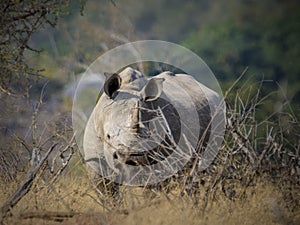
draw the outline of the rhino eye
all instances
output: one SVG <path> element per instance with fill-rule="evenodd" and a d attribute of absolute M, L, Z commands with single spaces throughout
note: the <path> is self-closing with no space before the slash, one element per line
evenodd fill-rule
<path fill-rule="evenodd" d="M 114 98 L 116 95 L 116 91 L 120 88 L 121 84 L 121 79 L 119 75 L 117 74 L 113 74 L 113 75 L 109 77 L 106 81 L 104 85 L 104 91 L 108 97 L 109 96 L 110 98 Z"/>

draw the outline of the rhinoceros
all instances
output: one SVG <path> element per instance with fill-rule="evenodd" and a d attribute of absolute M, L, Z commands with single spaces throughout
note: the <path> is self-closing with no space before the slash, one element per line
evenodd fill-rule
<path fill-rule="evenodd" d="M 91 174 L 108 178 L 120 183 L 125 181 L 126 183 L 139 184 L 150 180 L 155 177 L 151 183 L 172 175 L 193 160 L 201 159 L 201 154 L 207 145 L 211 131 L 212 121 L 211 103 L 220 103 L 220 97 L 217 93 L 195 80 L 192 76 L 185 74 L 177 74 L 167 71 L 153 77 L 148 78 L 138 71 L 129 67 L 119 73 L 105 74 L 106 78 L 102 94 L 98 100 L 89 118 L 85 129 L 83 143 L 84 159 Z"/>

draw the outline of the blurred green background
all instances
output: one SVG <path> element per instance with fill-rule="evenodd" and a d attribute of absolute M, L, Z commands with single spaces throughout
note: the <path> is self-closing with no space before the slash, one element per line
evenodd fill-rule
<path fill-rule="evenodd" d="M 34 35 L 31 40 L 31 47 L 44 50 L 41 54 L 29 53 L 27 57 L 31 64 L 45 69 L 45 75 L 64 83 L 69 82 L 70 77 L 75 76 L 85 71 L 86 67 L 107 50 L 130 41 L 149 39 L 156 39 L 170 41 L 185 46 L 199 55 L 209 66 L 215 74 L 224 90 L 248 68 L 244 77 L 254 82 L 263 80 L 268 81 L 266 93 L 280 89 L 281 95 L 276 96 L 281 100 L 298 103 L 300 98 L 300 43 L 300 5 L 298 0 L 266 0 L 262 1 L 244 0 L 223 0 L 217 1 L 197 0 L 154 0 L 150 1 L 140 0 L 114 1 L 102 0 L 87 0 L 82 16 L 78 11 L 78 4 L 70 5 L 70 14 L 59 19 L 57 27 L 41 30 Z"/>

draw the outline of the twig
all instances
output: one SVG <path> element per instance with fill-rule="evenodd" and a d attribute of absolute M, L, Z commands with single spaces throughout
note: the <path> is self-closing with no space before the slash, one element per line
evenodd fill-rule
<path fill-rule="evenodd" d="M 76 134 L 74 134 L 68 145 L 59 153 L 60 157 L 64 160 L 61 167 L 56 173 L 49 183 L 50 185 L 54 183 L 57 179 L 60 174 L 62 173 L 69 163 L 72 158 L 72 157 L 75 152 L 74 148 L 75 142 L 74 144 L 75 135 Z M 70 148 L 71 150 L 67 157 L 65 158 L 63 158 L 63 153 L 69 150 Z M 54 171 L 54 163 L 58 155 L 55 157 L 54 157 L 51 169 L 51 171 Z"/>
<path fill-rule="evenodd" d="M 81 213 L 76 212 L 58 212 L 44 211 L 42 212 L 34 212 L 22 213 L 19 217 L 23 219 L 28 219 L 37 218 L 44 219 L 48 220 L 61 221 L 66 218 L 70 218 Z"/>
<path fill-rule="evenodd" d="M 28 171 L 27 177 L 23 183 L 21 185 L 9 199 L 5 202 L 1 208 L 0 213 L 0 224 L 3 224 L 3 220 L 7 215 L 10 210 L 29 192 L 36 177 L 41 168 L 44 164 L 50 154 L 54 149 L 58 143 L 54 143 L 49 149 L 36 167 Z"/>

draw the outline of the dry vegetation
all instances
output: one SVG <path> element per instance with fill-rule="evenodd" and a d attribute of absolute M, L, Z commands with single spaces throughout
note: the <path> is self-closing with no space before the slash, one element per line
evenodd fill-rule
<path fill-rule="evenodd" d="M 26 170 L 20 171 L 13 166 L 22 160 L 18 154 L 6 151 L 1 151 L 1 181 L 0 201 L 4 207 L 2 208 L 3 224 L 185 224 L 300 224 L 299 191 L 300 174 L 299 155 L 300 146 L 299 137 L 299 123 L 288 105 L 283 104 L 283 110 L 275 113 L 266 118 L 259 119 L 260 107 L 267 103 L 270 96 L 263 96 L 260 84 L 255 93 L 247 83 L 240 88 L 233 87 L 226 92 L 227 112 L 227 128 L 226 137 L 221 149 L 215 161 L 208 169 L 192 177 L 183 175 L 172 178 L 168 183 L 161 186 L 143 188 L 121 186 L 118 195 L 114 196 L 105 191 L 105 187 L 96 188 L 94 183 L 87 177 L 85 169 L 72 137 L 72 131 L 65 121 L 40 124 L 32 117 L 31 131 L 32 145 L 20 138 L 16 140 L 33 156 L 30 162 L 24 162 Z M 50 149 L 49 155 L 43 163 L 43 157 Z M 38 115 L 39 103 L 35 111 Z"/>
<path fill-rule="evenodd" d="M 33 68 L 25 63 L 26 50 L 39 51 L 28 44 L 31 35 L 48 24 L 53 26 L 60 15 L 66 13 L 68 0 L 50 1 L 46 4 L 39 1 L 17 1 L 3 0 L 1 7 L 0 29 L 4 35 L 1 39 L 0 48 L 0 106 L 0 224 L 130 224 L 283 224 L 300 224 L 300 158 L 300 138 L 299 107 L 295 113 L 284 96 L 279 104 L 273 101 L 272 94 L 282 96 L 282 93 L 264 93 L 262 83 L 252 87 L 249 83 L 240 86 L 240 80 L 226 92 L 227 114 L 227 130 L 225 140 L 214 163 L 206 170 L 193 176 L 177 175 L 164 184 L 150 187 L 133 187 L 121 186 L 117 195 L 113 196 L 109 190 L 111 183 L 98 188 L 88 177 L 80 155 L 73 138 L 68 109 L 62 109 L 61 99 L 51 102 L 46 100 L 56 93 L 62 94 L 60 89 L 55 87 L 47 94 L 44 87 L 40 88 L 41 96 L 34 101 L 30 98 L 38 93 L 29 93 L 33 86 L 44 85 L 39 76 L 45 63 L 48 75 L 60 77 L 66 72 L 57 72 L 58 68 L 68 67 L 70 71 L 81 70 L 81 61 L 88 62 L 97 55 L 115 45 L 139 38 L 135 38 L 136 27 L 147 38 L 155 32 L 158 39 L 165 37 L 170 41 L 188 28 L 186 23 L 169 26 L 178 16 L 178 9 L 171 7 L 172 13 L 158 1 L 148 3 L 157 7 L 150 10 L 139 10 L 138 4 L 124 4 L 130 9 L 127 14 L 132 18 L 136 17 L 133 24 L 127 17 L 119 17 L 124 13 L 123 6 L 116 6 L 113 0 L 107 7 L 102 2 L 100 10 L 95 1 L 91 4 L 89 14 L 94 17 L 93 21 L 72 18 L 74 25 L 61 24 L 62 32 L 72 41 L 55 49 L 74 56 L 60 56 L 55 53 L 53 57 L 38 55 Z M 298 34 L 293 31 L 298 17 L 286 20 L 284 14 L 273 17 L 262 9 L 266 8 L 270 12 L 283 10 L 288 15 L 298 15 L 294 1 L 285 6 L 280 4 L 276 10 L 277 5 L 267 1 L 261 6 L 242 4 L 246 9 L 237 7 L 238 3 L 225 1 L 219 6 L 213 5 L 217 14 L 205 7 L 203 12 L 197 14 L 204 17 L 217 18 L 215 22 L 202 27 L 196 34 L 192 34 L 177 42 L 198 43 L 192 49 L 201 49 L 209 47 L 214 52 L 223 46 L 216 48 L 214 35 L 227 46 L 228 40 L 235 45 L 239 45 L 240 52 L 234 55 L 233 70 L 221 73 L 232 75 L 234 71 L 240 71 L 240 65 L 255 65 L 263 71 L 268 63 L 263 63 L 269 57 L 273 79 L 277 76 L 276 71 L 285 71 L 287 77 L 297 79 L 297 54 Z M 232 57 L 232 50 L 229 44 L 228 57 L 224 56 L 216 61 L 216 57 L 212 54 L 212 66 L 216 62 L 225 68 Z M 265 27 L 266 23 L 256 23 L 264 20 L 265 16 L 275 21 L 267 33 Z M 262 51 L 257 52 L 250 43 L 258 37 Z M 253 60 L 240 59 L 248 50 L 254 51 Z M 191 22 L 190 11 L 186 11 L 185 15 L 189 28 L 194 30 L 195 26 Z M 143 31 L 149 16 L 154 20 L 151 30 Z M 251 40 L 239 43 L 241 32 L 235 23 L 245 29 L 245 40 Z M 234 12 L 234 23 L 228 21 L 225 11 Z M 291 93 L 296 92 L 297 82 L 291 85 Z M 107 29 L 107 18 L 111 19 L 112 29 Z M 261 11 L 263 16 L 246 16 Z M 281 31 L 277 28 L 281 21 L 285 29 Z M 79 4 L 81 11 L 86 0 L 81 0 Z M 286 50 L 283 58 L 281 48 L 282 44 Z M 104 41 L 99 45 L 99 33 Z M 46 33 L 54 39 L 55 34 Z M 225 31 L 234 35 L 223 35 Z M 225 17 L 220 24 L 220 17 Z M 294 63 L 290 62 L 293 55 Z M 204 18 L 197 21 L 207 21 Z M 51 67 L 56 69 L 51 73 Z"/>

